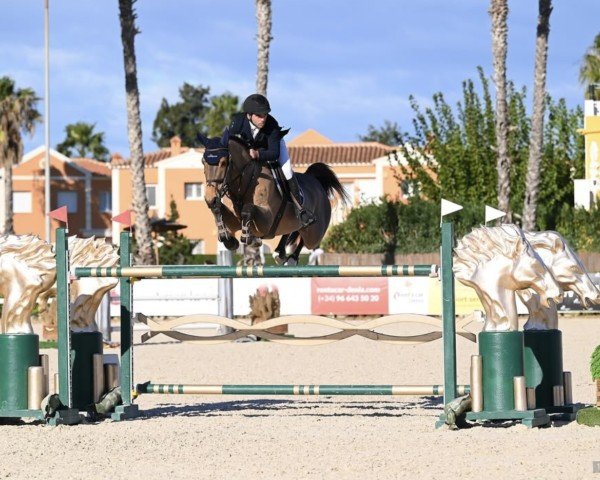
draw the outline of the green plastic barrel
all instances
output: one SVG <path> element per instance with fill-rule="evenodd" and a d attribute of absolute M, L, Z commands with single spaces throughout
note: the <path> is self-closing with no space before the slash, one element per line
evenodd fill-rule
<path fill-rule="evenodd" d="M 101 332 L 71 332 L 71 346 L 73 354 L 72 382 L 73 402 L 73 407 L 81 410 L 85 409 L 94 402 L 93 393 L 93 355 L 103 353 L 103 349 L 102 336 Z"/>
<path fill-rule="evenodd" d="M 39 336 L 34 334 L 0 334 L 0 418 L 3 411 L 28 409 L 28 368 L 32 366 L 39 366 Z"/>
<path fill-rule="evenodd" d="M 516 331 L 506 332 L 480 332 L 479 337 L 479 352 L 482 357 L 483 369 L 483 399 L 485 411 L 505 411 L 514 410 L 514 376 L 524 376 L 523 345 L 523 333 Z"/>
<path fill-rule="evenodd" d="M 525 330 L 524 335 L 524 343 L 525 349 L 524 353 L 526 384 L 527 388 L 535 388 L 536 408 L 543 408 L 552 407 L 554 402 L 553 387 L 557 385 L 563 385 L 562 337 L 561 330 L 555 329 L 551 330 Z"/>

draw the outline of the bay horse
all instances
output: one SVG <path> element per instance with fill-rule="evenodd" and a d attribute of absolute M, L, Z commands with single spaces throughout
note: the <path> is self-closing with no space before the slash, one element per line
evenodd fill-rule
<path fill-rule="evenodd" d="M 263 239 L 269 239 L 283 235 L 275 250 L 279 256 L 278 262 L 282 263 L 290 258 L 296 259 L 304 245 L 310 249 L 317 248 L 325 235 L 331 219 L 331 207 L 330 198 L 337 196 L 345 205 L 349 200 L 347 194 L 334 172 L 325 163 L 314 163 L 309 166 L 305 173 L 296 173 L 303 196 L 303 206 L 315 213 L 316 222 L 302 230 L 288 195 L 283 194 L 269 166 L 263 161 L 251 159 L 249 152 L 250 144 L 240 137 L 231 136 L 226 149 L 215 139 L 204 139 L 203 143 L 207 148 L 203 161 L 206 180 L 205 200 L 215 219 L 218 230 L 218 238 L 228 250 L 237 250 L 239 243 L 234 234 L 241 229 L 240 241 L 248 245 L 259 246 Z M 286 258 L 286 246 L 296 242 L 300 238 L 292 254 Z M 224 204 L 222 200 L 226 196 L 231 200 L 232 208 Z"/>

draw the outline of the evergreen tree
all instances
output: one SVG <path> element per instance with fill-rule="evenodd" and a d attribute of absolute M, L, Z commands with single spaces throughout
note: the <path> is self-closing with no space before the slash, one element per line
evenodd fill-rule
<path fill-rule="evenodd" d="M 399 146 L 402 140 L 402 135 L 399 126 L 396 122 L 392 122 L 386 119 L 383 126 L 379 128 L 369 124 L 366 135 L 359 135 L 359 139 L 363 142 L 376 142 L 391 146 Z"/>
<path fill-rule="evenodd" d="M 398 167 L 398 182 L 408 183 L 426 199 L 436 203 L 443 197 L 462 204 L 478 203 L 496 206 L 497 172 L 494 158 L 495 144 L 495 116 L 488 80 L 479 67 L 479 87 L 471 79 L 463 82 L 463 97 L 454 108 L 447 103 L 442 93 L 435 93 L 431 107 L 423 108 L 411 97 L 411 104 L 414 111 L 413 134 L 399 133 L 401 141 L 396 155 L 403 156 L 407 163 Z M 541 162 L 541 172 L 537 227 L 554 228 L 559 210 L 564 203 L 573 204 L 573 178 L 579 178 L 584 167 L 584 139 L 576 130 L 581 127 L 583 114 L 580 108 L 570 110 L 563 99 L 555 102 L 548 96 L 546 100 L 544 131 L 544 146 Z M 527 91 L 523 88 L 518 91 L 510 81 L 507 86 L 509 129 L 508 153 L 511 158 L 511 208 L 514 213 L 514 221 L 520 222 L 524 202 L 531 122 L 526 110 Z M 379 132 L 383 134 L 389 131 L 390 122 L 386 122 Z M 378 131 L 373 127 L 368 134 L 376 136 Z"/>
<path fill-rule="evenodd" d="M 210 97 L 210 87 L 194 86 L 186 82 L 179 90 L 180 101 L 171 104 L 167 99 L 163 98 L 153 124 L 152 139 L 160 148 L 169 146 L 171 138 L 176 135 L 180 137 L 183 145 L 194 147 L 197 143 L 197 137 L 199 133 L 210 136 L 216 136 L 221 134 L 230 121 L 231 116 L 238 110 L 239 101 L 237 96 L 227 93 L 217 96 Z"/>

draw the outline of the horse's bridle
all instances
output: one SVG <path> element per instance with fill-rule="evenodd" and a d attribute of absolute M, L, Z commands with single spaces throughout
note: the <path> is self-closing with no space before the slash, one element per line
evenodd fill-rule
<path fill-rule="evenodd" d="M 222 178 L 212 179 L 206 182 L 208 187 L 214 187 L 216 192 L 216 196 L 212 206 L 210 207 L 212 211 L 216 211 L 220 210 L 221 204 L 221 200 L 226 194 L 231 199 L 236 209 L 241 211 L 243 203 L 243 199 L 250 189 L 255 179 L 260 168 L 257 168 L 259 162 L 252 161 L 245 164 L 240 173 L 232 178 L 232 163 L 230 154 L 228 153 L 229 158 Z M 246 184 L 246 189 L 242 192 L 243 184 L 242 180 L 238 182 L 239 186 L 238 190 L 232 195 L 230 187 L 233 183 L 244 178 L 247 167 L 252 167 L 253 169 L 250 179 Z"/>

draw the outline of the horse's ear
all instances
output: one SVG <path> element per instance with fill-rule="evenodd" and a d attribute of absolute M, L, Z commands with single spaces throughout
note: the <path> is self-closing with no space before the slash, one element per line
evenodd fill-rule
<path fill-rule="evenodd" d="M 209 138 L 201 133 L 198 133 L 197 136 L 197 140 L 202 146 L 206 147 L 209 141 Z"/>

